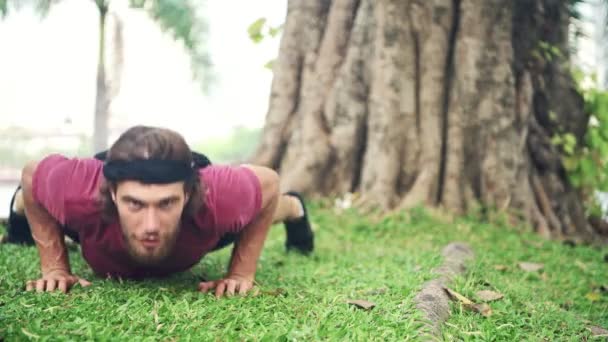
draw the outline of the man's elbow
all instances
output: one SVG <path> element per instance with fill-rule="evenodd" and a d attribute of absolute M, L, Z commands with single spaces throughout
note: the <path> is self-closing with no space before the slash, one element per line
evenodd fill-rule
<path fill-rule="evenodd" d="M 38 164 L 38 162 L 36 161 L 32 161 L 27 163 L 22 170 L 21 179 L 21 186 L 23 190 L 23 192 L 27 193 L 31 193 L 32 190 L 33 178 L 34 173 Z"/>
<path fill-rule="evenodd" d="M 272 207 L 277 202 L 279 197 L 280 179 L 278 173 L 272 169 L 268 168 L 264 168 L 260 178 L 262 189 L 263 207 L 266 208 Z"/>
<path fill-rule="evenodd" d="M 251 169 L 256 175 L 259 180 L 261 188 L 262 194 L 262 208 L 272 207 L 272 205 L 278 201 L 279 195 L 280 183 L 280 179 L 278 173 L 273 169 L 261 166 L 249 165 L 244 165 Z"/>

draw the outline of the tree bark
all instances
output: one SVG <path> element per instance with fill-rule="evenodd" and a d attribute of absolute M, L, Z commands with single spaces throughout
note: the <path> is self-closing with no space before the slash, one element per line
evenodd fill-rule
<path fill-rule="evenodd" d="M 440 206 L 460 214 L 477 207 L 508 212 L 513 219 L 530 223 L 543 236 L 598 241 L 600 235 L 587 222 L 579 195 L 568 183 L 558 149 L 549 141 L 557 133 L 571 132 L 581 139 L 589 121 L 568 70 L 568 13 L 566 2 L 553 0 L 428 0 L 335 0 L 293 1 L 289 2 L 285 28 L 275 69 L 266 123 L 261 143 L 252 161 L 281 171 L 283 188 L 319 195 L 339 195 L 349 192 L 360 192 L 361 204 L 386 210 L 409 208 L 419 204 Z M 541 41 L 560 49 L 562 55 L 542 58 Z"/>

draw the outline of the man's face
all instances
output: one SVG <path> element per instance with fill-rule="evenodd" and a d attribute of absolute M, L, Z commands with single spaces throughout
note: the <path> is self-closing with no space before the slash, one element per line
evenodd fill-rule
<path fill-rule="evenodd" d="M 116 192 L 111 194 L 118 210 L 121 227 L 130 255 L 137 261 L 143 264 L 152 265 L 157 263 L 169 255 L 173 248 L 180 229 L 180 220 L 184 207 L 188 200 L 188 196 L 184 193 L 184 182 L 178 182 L 167 184 L 144 184 L 137 181 L 122 181 L 117 185 Z"/>

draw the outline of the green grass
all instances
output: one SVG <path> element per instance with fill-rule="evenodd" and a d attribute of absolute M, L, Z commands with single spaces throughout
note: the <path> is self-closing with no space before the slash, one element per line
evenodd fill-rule
<path fill-rule="evenodd" d="M 585 247 L 568 247 L 556 242 L 545 242 L 529 234 L 521 234 L 500 224 L 481 224 L 469 219 L 451 220 L 433 217 L 420 209 L 380 219 L 358 215 L 353 209 L 337 214 L 320 204 L 311 209 L 317 233 L 317 250 L 311 258 L 283 252 L 284 231 L 279 225 L 272 230 L 260 262 L 257 278 L 261 292 L 256 297 L 216 299 L 212 296 L 194 292 L 201 277 L 215 278 L 221 276 L 228 261 L 229 249 L 209 255 L 191 271 L 168 279 L 139 282 L 125 281 L 121 282 L 95 278 L 76 250 L 70 251 L 74 272 L 94 282 L 92 287 L 76 288 L 67 295 L 26 293 L 22 291 L 24 282 L 39 275 L 36 249 L 0 244 L 0 336 L 8 340 L 38 339 L 43 340 L 319 340 L 416 340 L 422 333 L 419 314 L 414 309 L 413 298 L 424 282 L 432 278 L 431 270 L 441 263 L 440 249 L 451 240 L 468 241 L 478 255 L 466 275 L 455 280 L 451 288 L 473 299 L 477 290 L 491 289 L 505 293 L 505 299 L 490 303 L 494 315 L 486 318 L 452 304 L 453 315 L 443 329 L 444 340 L 578 340 L 591 335 L 585 328 L 590 324 L 608 327 L 608 294 L 587 298 L 600 284 L 608 285 L 608 264 L 601 259 L 606 251 Z M 520 260 L 545 263 L 544 273 L 525 273 L 515 266 Z M 369 312 L 346 304 L 347 299 L 365 299 L 377 304 Z M 493 269 L 496 264 L 509 266 L 504 272 Z"/>

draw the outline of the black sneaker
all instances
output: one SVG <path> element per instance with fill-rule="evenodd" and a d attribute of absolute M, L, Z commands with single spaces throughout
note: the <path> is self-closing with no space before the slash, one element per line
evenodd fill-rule
<path fill-rule="evenodd" d="M 303 208 L 304 214 L 303 216 L 294 220 L 288 220 L 284 221 L 285 229 L 286 227 L 287 237 L 285 245 L 288 251 L 294 249 L 303 254 L 306 255 L 310 254 L 314 248 L 314 235 L 309 221 L 305 204 L 300 194 L 293 191 L 285 192 L 285 195 L 296 197 L 300 202 Z"/>
<path fill-rule="evenodd" d="M 30 245 L 34 245 L 35 243 L 33 239 L 29 224 L 27 220 L 26 216 L 16 213 L 13 209 L 16 198 L 17 193 L 21 190 L 21 186 L 18 186 L 13 195 L 10 202 L 9 217 L 7 227 L 7 236 L 3 239 L 5 243 L 19 244 Z"/>

